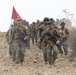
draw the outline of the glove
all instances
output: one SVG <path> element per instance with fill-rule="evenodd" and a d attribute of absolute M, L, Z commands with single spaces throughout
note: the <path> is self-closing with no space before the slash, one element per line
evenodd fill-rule
<path fill-rule="evenodd" d="M 60 43 L 59 39 L 57 42 L 56 40 L 56 44 L 59 44 Z"/>

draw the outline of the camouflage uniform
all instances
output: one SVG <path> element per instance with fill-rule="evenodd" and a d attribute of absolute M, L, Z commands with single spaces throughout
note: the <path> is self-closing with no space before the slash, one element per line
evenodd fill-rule
<path fill-rule="evenodd" d="M 58 49 L 56 43 L 58 39 L 57 40 L 55 36 L 57 36 L 57 34 L 56 31 L 53 28 L 49 28 L 49 26 L 48 25 L 46 29 L 48 28 L 49 30 L 48 31 L 46 30 L 43 32 L 42 36 L 41 35 L 40 42 L 42 42 L 43 43 L 43 55 L 44 55 L 44 60 L 47 65 L 47 62 L 49 62 L 50 65 L 54 64 L 57 57 L 57 51 Z M 51 27 L 52 27 L 52 26 Z M 55 33 L 54 33 L 55 32 Z"/>
<path fill-rule="evenodd" d="M 47 25 L 48 27 L 47 21 L 48 23 L 49 19 L 48 17 L 45 17 L 43 21 L 44 22 L 41 22 L 39 27 L 38 30 L 38 38 L 39 40 L 42 36 L 42 35 L 46 29 Z M 43 43 L 39 43 L 38 46 L 40 49 L 43 49 Z"/>
<path fill-rule="evenodd" d="M 15 26 L 12 30 L 11 39 L 12 39 L 10 43 L 11 43 L 11 45 L 12 57 L 16 64 L 17 63 L 22 63 L 24 59 L 25 45 L 24 37 L 28 36 L 27 35 L 26 31 L 24 27 L 20 26 L 21 25 L 20 20 L 17 24 L 17 26 Z"/>
<path fill-rule="evenodd" d="M 6 36 L 6 42 L 8 43 L 9 47 L 9 52 L 10 56 L 12 56 L 11 45 L 11 43 L 10 43 L 12 39 L 11 38 L 12 30 L 14 26 L 15 25 L 10 25 L 10 28 L 7 32 L 5 38 Z"/>
<path fill-rule="evenodd" d="M 62 46 L 66 56 L 68 53 L 68 42 L 69 32 L 67 28 L 65 27 L 65 23 L 63 21 L 61 24 L 61 29 L 60 27 L 59 32 L 62 37 L 62 41 L 61 46 Z M 63 52 L 61 48 L 62 47 L 59 47 L 60 53 L 63 54 Z"/>
<path fill-rule="evenodd" d="M 37 35 L 36 24 L 34 21 L 31 28 L 31 33 L 32 43 L 34 46 L 34 43 L 37 43 Z"/>
<path fill-rule="evenodd" d="M 27 39 L 25 40 L 26 44 L 26 46 L 29 50 L 30 48 L 30 34 L 31 36 L 30 27 L 28 26 L 24 27 L 26 28 L 26 31 L 28 35 Z"/>
<path fill-rule="evenodd" d="M 12 43 L 11 47 L 12 51 L 11 49 L 12 53 L 13 60 L 16 62 L 14 63 L 23 63 L 24 59 L 25 46 L 25 42 L 22 40 L 13 40 Z"/>

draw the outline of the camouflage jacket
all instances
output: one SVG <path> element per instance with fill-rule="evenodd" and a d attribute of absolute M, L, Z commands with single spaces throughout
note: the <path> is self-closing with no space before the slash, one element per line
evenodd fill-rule
<path fill-rule="evenodd" d="M 41 42 L 45 43 L 54 42 L 52 43 L 56 44 L 56 41 L 60 39 L 60 36 L 56 30 L 53 29 L 48 31 L 45 30 L 42 35 L 40 39 Z"/>

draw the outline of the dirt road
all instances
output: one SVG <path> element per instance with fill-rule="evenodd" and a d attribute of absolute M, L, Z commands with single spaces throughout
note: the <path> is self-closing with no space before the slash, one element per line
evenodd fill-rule
<path fill-rule="evenodd" d="M 8 52 L 8 46 L 5 42 L 5 33 L 0 33 L 0 75 L 76 75 L 76 61 L 75 61 L 71 63 L 69 62 L 69 58 L 67 57 L 68 58 L 58 56 L 58 60 L 57 58 L 56 62 L 55 66 L 51 67 L 53 68 L 49 68 L 49 65 L 45 65 L 43 59 L 43 55 L 41 50 L 39 50 L 37 46 L 33 46 L 31 43 L 31 49 L 30 50 L 28 49 L 26 50 L 25 55 L 25 61 L 22 66 L 18 65 L 13 64 L 15 63 L 10 59 Z"/>

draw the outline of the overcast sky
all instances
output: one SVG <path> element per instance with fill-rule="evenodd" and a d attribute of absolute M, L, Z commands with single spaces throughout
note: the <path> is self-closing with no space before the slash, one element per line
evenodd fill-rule
<path fill-rule="evenodd" d="M 75 17 L 76 19 L 76 0 L 0 0 L 0 30 L 3 31 L 7 31 L 8 30 L 11 23 L 11 19 L 12 11 L 13 6 L 14 6 L 16 10 L 23 19 L 25 19 L 31 23 L 32 21 L 36 21 L 38 19 L 43 20 L 44 17 L 50 17 L 51 19 L 51 17 L 55 19 L 58 18 L 60 19 L 66 17 L 66 16 L 62 11 L 62 10 L 67 9 L 67 11 L 71 13 L 72 14 L 74 14 L 74 18 L 76 21 Z"/>

